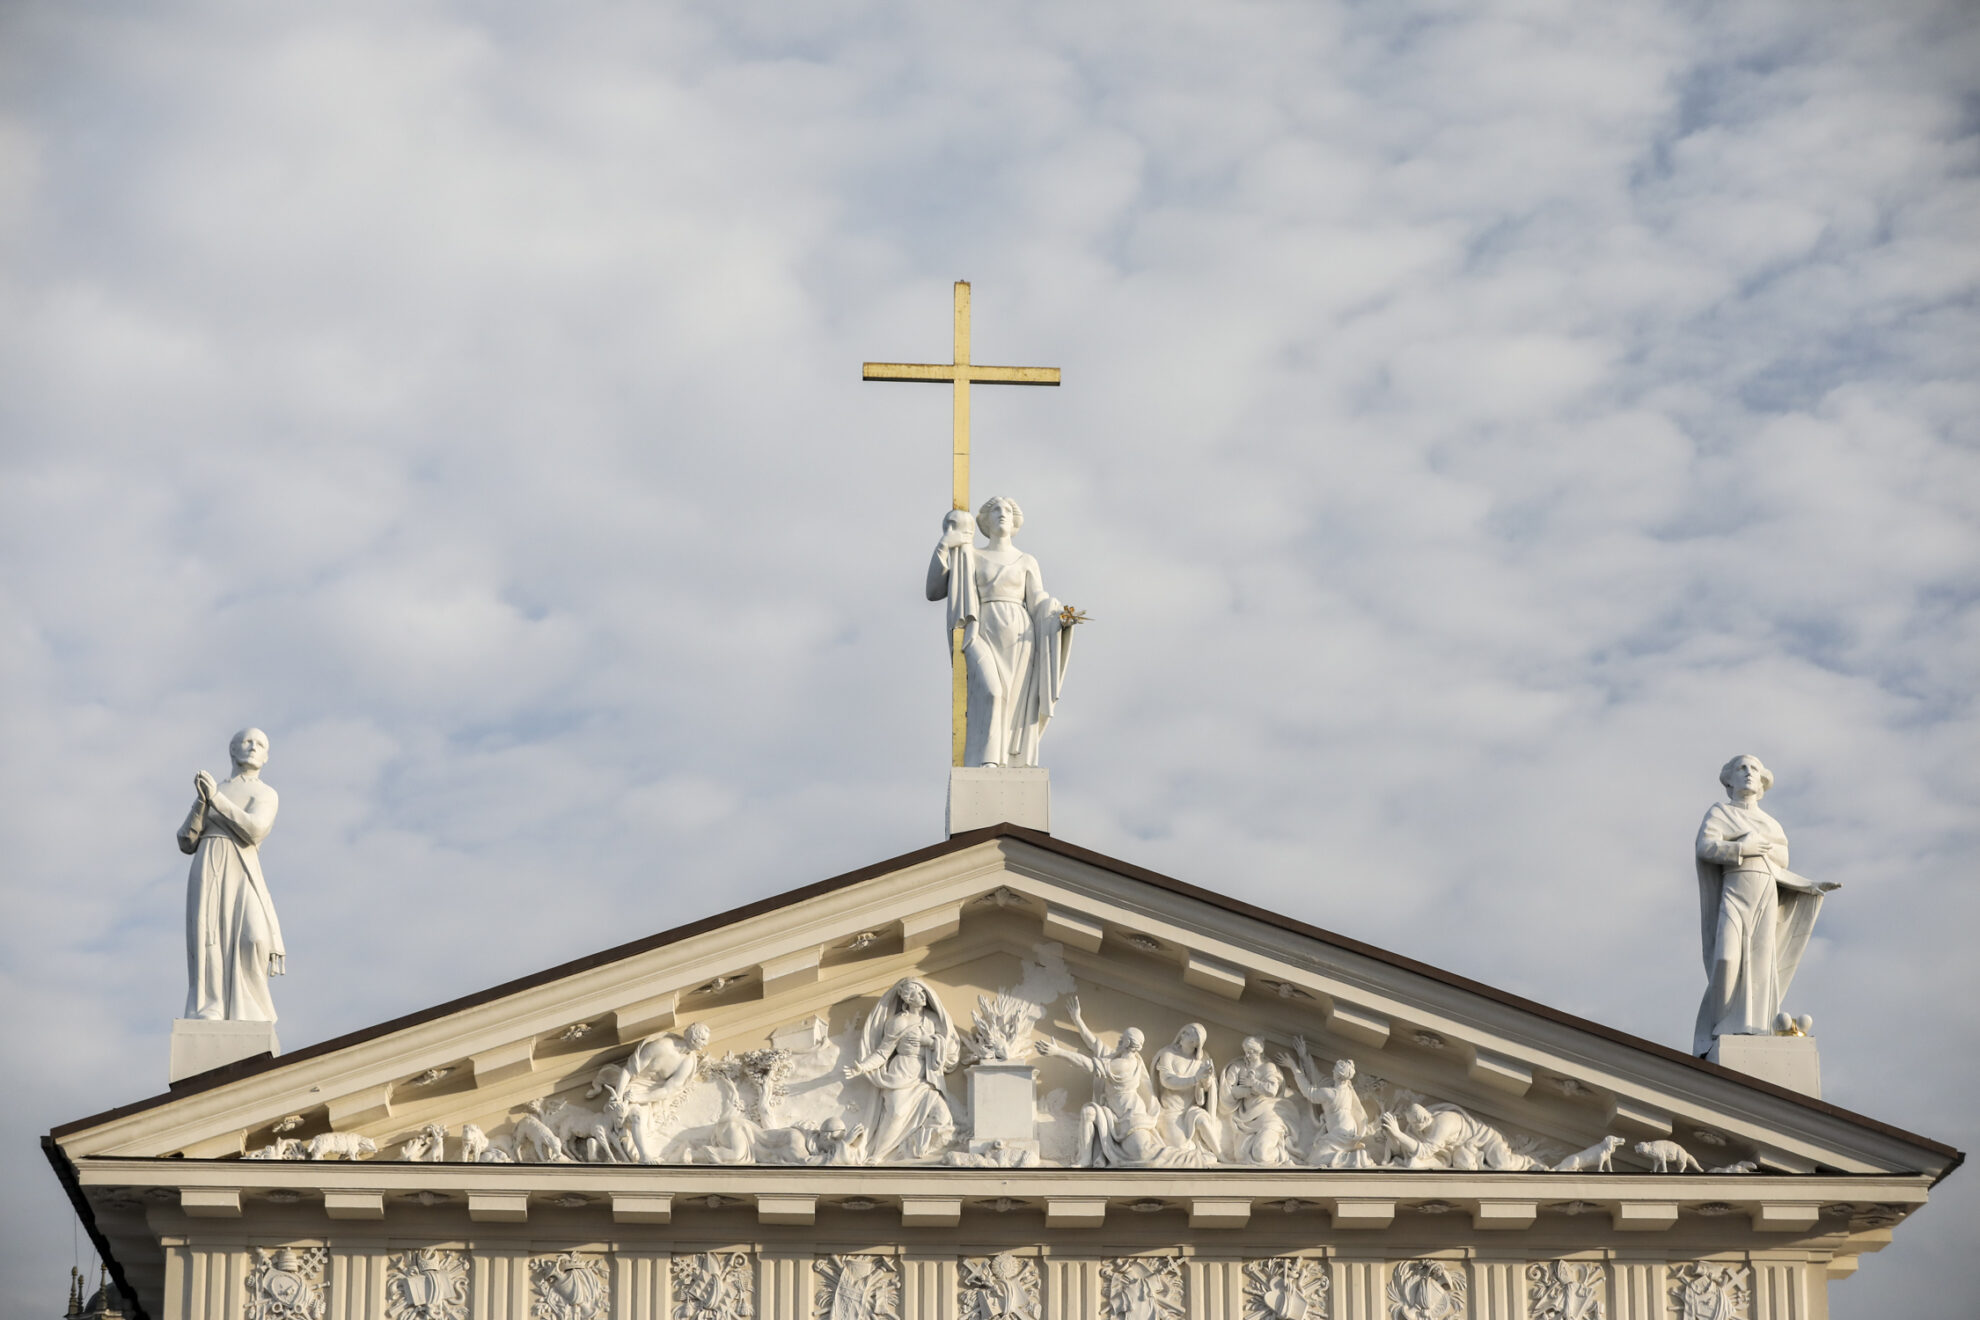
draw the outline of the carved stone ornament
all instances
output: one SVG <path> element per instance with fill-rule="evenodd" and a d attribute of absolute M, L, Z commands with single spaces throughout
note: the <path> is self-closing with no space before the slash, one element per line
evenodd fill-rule
<path fill-rule="evenodd" d="M 1182 1262 L 1178 1256 L 1124 1258 L 1105 1261 L 1101 1267 L 1105 1320 L 1182 1320 L 1186 1316 Z"/>
<path fill-rule="evenodd" d="M 675 1299 L 672 1320 L 750 1320 L 754 1315 L 754 1276 L 749 1256 L 743 1252 L 704 1252 L 699 1254 L 676 1256 L 672 1263 L 672 1280 Z"/>
<path fill-rule="evenodd" d="M 1722 1264 L 1706 1261 L 1694 1261 L 1671 1268 L 1669 1293 L 1675 1320 L 1739 1320 L 1747 1315 L 1751 1291 L 1747 1266 L 1740 1264 Z"/>
<path fill-rule="evenodd" d="M 1601 1263 L 1555 1260 L 1530 1265 L 1527 1271 L 1529 1320 L 1605 1320 L 1606 1276 Z"/>
<path fill-rule="evenodd" d="M 608 1312 L 609 1284 L 598 1261 L 573 1250 L 551 1256 L 536 1258 L 531 1263 L 532 1297 L 531 1320 L 601 1320 Z"/>
<path fill-rule="evenodd" d="M 244 1320 L 322 1320 L 326 1312 L 322 1281 L 326 1253 L 323 1248 L 296 1249 L 282 1246 L 271 1253 L 258 1248 L 252 1250 L 253 1262 L 246 1279 L 247 1301 L 243 1311 Z"/>
<path fill-rule="evenodd" d="M 1391 1320 L 1459 1320 L 1466 1315 L 1467 1279 L 1461 1267 L 1435 1260 L 1416 1260 L 1396 1263 L 1387 1290 Z"/>
<path fill-rule="evenodd" d="M 469 1313 L 469 1282 L 466 1264 L 459 1253 L 428 1247 L 402 1253 L 392 1259 L 386 1282 L 386 1320 L 467 1320 Z"/>
<path fill-rule="evenodd" d="M 961 1263 L 958 1301 L 962 1320 L 1041 1320 L 1039 1271 L 1036 1260 L 1006 1252 L 987 1258 L 966 1259 Z"/>
<path fill-rule="evenodd" d="M 898 1262 L 893 1257 L 867 1254 L 822 1256 L 817 1262 L 816 1320 L 900 1320 L 900 1279 Z"/>
<path fill-rule="evenodd" d="M 1244 1270 L 1244 1320 L 1325 1320 L 1329 1313 L 1328 1298 L 1329 1280 L 1323 1263 L 1312 1259 L 1292 1257 L 1276 1257 L 1245 1262 Z"/>

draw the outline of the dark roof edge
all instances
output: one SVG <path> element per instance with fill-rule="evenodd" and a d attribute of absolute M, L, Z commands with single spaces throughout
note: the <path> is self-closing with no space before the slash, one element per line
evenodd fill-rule
<path fill-rule="evenodd" d="M 53 1128 L 49 1137 L 58 1138 L 246 1078 L 313 1059 L 562 978 L 642 954 L 700 934 L 1000 838 L 1013 839 L 1344 950 L 1632 1048 L 1950 1158 L 1954 1162 L 1938 1176 L 1941 1180 L 1959 1166 L 1965 1155 L 1952 1146 L 1659 1044 L 1349 937 L 1052 837 L 1042 832 L 1006 823 L 957 834 L 942 842 L 704 918 L 280 1056 L 261 1055 L 189 1078 L 163 1093 Z"/>
<path fill-rule="evenodd" d="M 82 1191 L 74 1164 L 52 1136 L 41 1137 L 41 1146 L 95 1250 L 107 1269 L 113 1283 L 133 1310 L 133 1320 L 150 1320 L 135 1289 L 130 1286 L 122 1265 L 114 1255 L 109 1243 L 96 1222 L 93 1206 Z"/>

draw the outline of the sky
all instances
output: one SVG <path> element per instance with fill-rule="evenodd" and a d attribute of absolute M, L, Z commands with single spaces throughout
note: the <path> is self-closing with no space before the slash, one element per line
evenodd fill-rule
<path fill-rule="evenodd" d="M 976 360 L 1063 368 L 1060 390 L 976 390 L 974 494 L 1015 496 L 1049 589 L 1088 612 L 1044 748 L 1056 835 L 1675 1046 L 1687 1042 L 1702 980 L 1690 846 L 1725 759 L 1761 755 L 1798 872 L 1838 882 L 1788 1003 L 1815 1018 L 1827 1099 L 1967 1149 L 1980 1144 L 1975 676 L 1980 654 L 1980 10 L 1920 2 L 1008 3 L 127 4 L 12 0 L 0 10 L 0 810 L 4 838 L 0 1045 L 0 1310 L 45 1313 L 65 1289 L 74 1222 L 36 1144 L 50 1126 L 160 1091 L 183 988 L 184 861 L 172 843 L 198 769 L 221 770 L 237 727 L 266 729 L 282 811 L 263 858 L 290 950 L 279 1034 L 291 1049 L 940 839 L 948 740 L 943 614 L 920 591 L 949 491 L 947 391 L 859 381 L 863 359 L 946 361 L 951 281 L 974 281 Z M 1971 1295 L 1980 1177 L 1968 1171 L 1830 1296 L 1836 1317 L 1953 1317 Z"/>

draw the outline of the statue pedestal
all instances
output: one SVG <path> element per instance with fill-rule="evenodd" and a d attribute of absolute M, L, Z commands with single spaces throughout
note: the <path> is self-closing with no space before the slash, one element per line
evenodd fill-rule
<path fill-rule="evenodd" d="M 1035 1114 L 1035 1069 L 1027 1062 L 983 1062 L 968 1069 L 968 1085 L 972 1119 L 970 1154 L 981 1154 L 991 1150 L 995 1142 L 1002 1141 L 1007 1149 L 1027 1149 L 1035 1155 L 1039 1150 Z"/>
<path fill-rule="evenodd" d="M 262 1054 L 280 1053 L 273 1022 L 176 1019 L 172 1026 L 169 1083 L 176 1084 L 186 1078 L 235 1062 Z"/>
<path fill-rule="evenodd" d="M 1770 1083 L 1817 1098 L 1821 1095 L 1818 1049 L 1813 1036 L 1729 1035 L 1718 1038 L 1707 1057 L 1711 1061 Z"/>
<path fill-rule="evenodd" d="M 1050 832 L 1049 772 L 1043 768 L 957 767 L 950 769 L 946 833 L 950 835 L 1007 822 L 1043 832 Z"/>

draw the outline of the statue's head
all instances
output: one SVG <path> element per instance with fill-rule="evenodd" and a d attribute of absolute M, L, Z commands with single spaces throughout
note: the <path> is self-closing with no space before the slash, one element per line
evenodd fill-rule
<path fill-rule="evenodd" d="M 1738 796 L 1743 792 L 1752 792 L 1756 797 L 1770 790 L 1774 781 L 1774 776 L 1757 757 L 1750 755 L 1740 755 L 1727 762 L 1720 772 L 1719 779 L 1730 795 Z"/>
<path fill-rule="evenodd" d="M 1000 530 L 1006 535 L 1014 535 L 1021 526 L 1024 516 L 1016 501 L 1006 496 L 993 496 L 983 503 L 976 515 L 977 524 L 986 536 L 993 536 Z"/>
<path fill-rule="evenodd" d="M 1145 1042 L 1145 1037 L 1139 1028 L 1130 1027 L 1123 1031 L 1119 1039 L 1117 1054 L 1123 1056 L 1140 1052 Z"/>
<path fill-rule="evenodd" d="M 683 1040 L 690 1050 L 700 1050 L 705 1048 L 711 1039 L 711 1030 L 703 1023 L 697 1022 L 689 1025 L 683 1034 Z"/>
<path fill-rule="evenodd" d="M 1432 1120 L 1430 1112 L 1421 1104 L 1412 1102 L 1404 1106 L 1401 1111 L 1406 1126 L 1413 1132 L 1420 1133 L 1425 1131 L 1430 1127 Z"/>
<path fill-rule="evenodd" d="M 1246 1062 L 1256 1065 L 1264 1060 L 1264 1045 L 1260 1038 L 1253 1036 L 1244 1038 L 1241 1049 Z"/>
<path fill-rule="evenodd" d="M 269 746 L 266 734 L 258 728 L 248 727 L 238 732 L 230 742 L 230 756 L 235 766 L 259 770 L 266 764 Z"/>
<path fill-rule="evenodd" d="M 911 1011 L 919 1012 L 928 1005 L 928 994 L 926 988 L 918 981 L 911 979 L 904 979 L 895 986 L 895 992 L 902 1006 Z"/>
<path fill-rule="evenodd" d="M 1174 1048 L 1180 1052 L 1193 1057 L 1200 1057 L 1207 1040 L 1207 1032 L 1205 1027 L 1198 1023 L 1188 1023 L 1179 1030 L 1174 1043 Z"/>
<path fill-rule="evenodd" d="M 1337 1060 L 1333 1068 L 1333 1076 L 1337 1083 L 1345 1083 L 1351 1081 L 1356 1075 L 1356 1067 L 1354 1061 L 1350 1058 L 1343 1057 Z"/>

